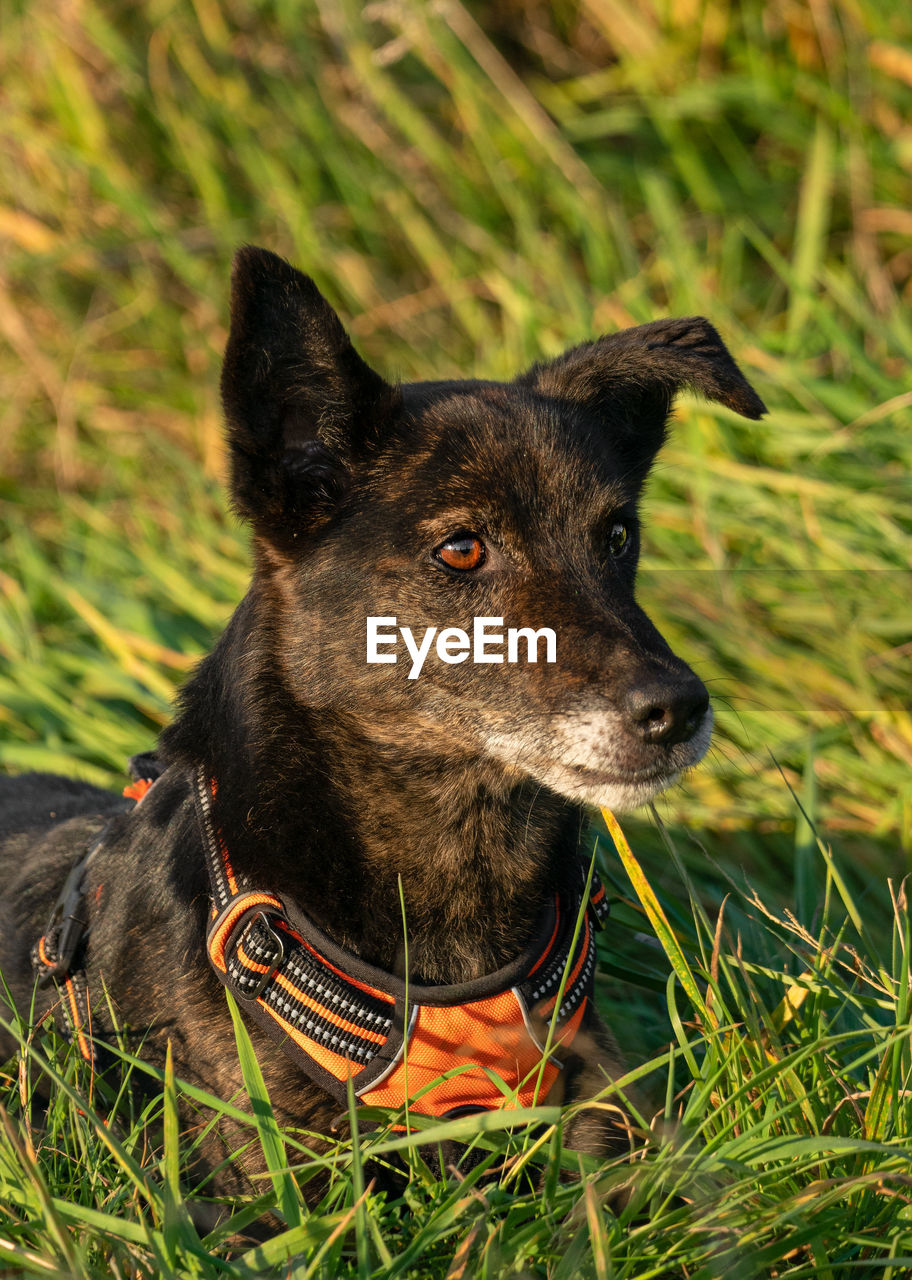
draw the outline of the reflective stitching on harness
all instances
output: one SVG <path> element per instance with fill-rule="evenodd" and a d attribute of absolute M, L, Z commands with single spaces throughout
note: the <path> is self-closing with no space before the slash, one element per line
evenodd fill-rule
<path fill-rule="evenodd" d="M 406 1045 L 412 1038 L 419 1011 L 419 1006 L 412 1006 L 408 1027 L 401 1039 L 395 1055 L 384 1070 L 370 1082 L 355 1090 L 356 1098 L 371 1090 L 377 1089 L 386 1082 L 389 1077 L 398 1069 L 403 1058 Z"/>

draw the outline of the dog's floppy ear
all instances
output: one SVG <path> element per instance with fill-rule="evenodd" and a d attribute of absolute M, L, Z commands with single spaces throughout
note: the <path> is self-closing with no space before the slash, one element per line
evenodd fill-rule
<path fill-rule="evenodd" d="M 684 387 L 694 390 L 746 417 L 757 420 L 767 410 L 739 369 L 714 327 L 702 316 L 656 321 L 575 347 L 549 363 L 535 365 L 516 381 L 542 393 L 586 407 L 602 424 L 633 473 L 645 475 L 664 439 L 668 417 L 675 394 Z"/>
<path fill-rule="evenodd" d="M 397 408 L 400 392 L 367 366 L 354 349 L 337 315 L 311 280 L 274 253 L 248 245 L 235 256 L 231 294 L 231 324 L 221 378 L 222 399 L 228 427 L 233 500 L 240 514 L 259 524 L 281 528 L 327 511 L 345 488 L 349 467 L 357 454 L 375 440 Z"/>

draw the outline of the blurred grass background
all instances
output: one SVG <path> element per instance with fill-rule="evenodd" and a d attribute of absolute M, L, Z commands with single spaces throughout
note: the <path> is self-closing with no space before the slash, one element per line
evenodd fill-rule
<path fill-rule="evenodd" d="M 344 316 L 362 353 L 389 377 L 507 376 L 590 335 L 670 314 L 704 313 L 713 320 L 772 411 L 759 425 L 687 400 L 649 489 L 641 600 L 715 693 L 718 728 L 713 758 L 662 804 L 662 813 L 725 867 L 742 866 L 770 892 L 791 898 L 813 855 L 780 770 L 865 883 L 912 864 L 912 389 L 912 10 L 891 0 L 561 0 L 557 3 L 262 0 L 0 0 L 0 766 L 55 769 L 119 787 L 127 755 L 148 747 L 167 717 L 175 685 L 215 637 L 247 582 L 246 538 L 226 509 L 217 389 L 232 251 L 247 240 L 273 248 L 313 275 Z M 643 847 L 661 847 L 649 824 L 631 824 Z"/>

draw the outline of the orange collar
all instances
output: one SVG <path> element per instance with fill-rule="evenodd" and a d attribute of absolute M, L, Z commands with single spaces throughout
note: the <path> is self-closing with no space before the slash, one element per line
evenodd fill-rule
<path fill-rule="evenodd" d="M 194 792 L 210 878 L 212 909 L 207 935 L 207 956 L 219 980 L 243 1001 L 242 1007 L 315 1083 L 345 1105 L 349 1077 L 361 1104 L 401 1107 L 440 1117 L 468 1110 L 525 1107 L 545 1098 L 563 1065 L 545 1047 L 567 1048 L 585 1021 L 593 994 L 596 949 L 595 933 L 609 913 L 605 890 L 593 869 L 586 908 L 587 870 L 580 862 L 580 889 L 570 897 L 556 895 L 543 912 L 535 938 L 517 959 L 496 972 L 471 982 L 446 986 L 407 984 L 336 945 L 289 902 L 252 886 L 233 871 L 227 848 L 211 817 L 216 786 L 202 768 L 196 774 Z"/>

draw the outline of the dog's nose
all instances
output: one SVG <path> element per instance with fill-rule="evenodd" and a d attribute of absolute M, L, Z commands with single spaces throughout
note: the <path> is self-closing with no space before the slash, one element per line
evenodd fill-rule
<path fill-rule="evenodd" d="M 695 675 L 688 678 L 665 682 L 656 680 L 650 683 L 636 686 L 627 693 L 624 704 L 631 728 L 647 742 L 668 745 L 689 740 L 698 729 L 709 707 L 709 697 L 706 688 Z"/>

